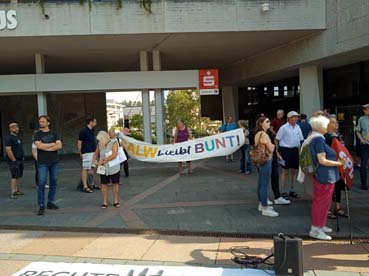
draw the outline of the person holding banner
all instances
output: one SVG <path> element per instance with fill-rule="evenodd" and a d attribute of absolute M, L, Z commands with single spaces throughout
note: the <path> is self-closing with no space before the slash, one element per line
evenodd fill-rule
<path fill-rule="evenodd" d="M 333 196 L 332 200 L 334 201 L 334 205 L 333 212 L 329 212 L 327 217 L 333 219 L 337 217 L 335 216 L 347 217 L 346 213 L 345 212 L 341 207 L 341 194 L 342 190 L 345 190 L 345 183 L 344 181 L 341 177 L 334 185 L 334 189 Z M 342 138 L 338 133 L 338 131 L 339 125 L 335 115 L 330 115 L 329 118 L 328 116 L 329 120 L 328 129 L 327 127 L 328 132 L 324 135 L 326 144 L 333 149 L 332 144 L 335 138 L 336 139 L 342 144 L 345 144 Z"/>
<path fill-rule="evenodd" d="M 192 139 L 192 134 L 190 129 L 186 126 L 185 122 L 181 119 L 180 118 L 177 122 L 177 126 L 175 130 L 173 141 L 173 143 L 180 143 L 185 142 Z M 190 174 L 192 173 L 191 166 L 191 161 L 188 161 L 186 162 L 188 174 Z M 182 162 L 178 162 L 178 170 L 180 175 L 184 174 L 183 173 L 183 171 Z"/>
<path fill-rule="evenodd" d="M 101 190 L 103 199 L 103 203 L 100 208 L 105 209 L 108 207 L 108 202 L 107 198 L 108 194 L 108 184 L 112 183 L 113 187 L 113 193 L 114 201 L 113 206 L 119 209 L 120 205 L 118 198 L 119 194 L 120 165 L 118 158 L 118 142 L 115 138 L 111 139 L 110 138 L 108 133 L 104 131 L 100 131 L 97 136 L 98 145 L 95 152 L 93 157 L 94 163 L 97 167 L 97 173 L 100 174 L 101 184 Z"/>
<path fill-rule="evenodd" d="M 313 132 L 304 143 L 303 148 L 307 143 L 310 148 L 311 156 L 316 172 L 313 178 L 313 191 L 312 214 L 312 221 L 309 236 L 321 240 L 330 240 L 333 238 L 325 233 L 331 233 L 333 230 L 325 226 L 329 209 L 332 201 L 332 197 L 335 183 L 340 179 L 338 167 L 345 165 L 345 159 L 341 159 L 337 160 L 336 156 L 336 152 L 325 143 L 325 140 L 323 135 L 327 133 L 327 127 L 329 123 L 329 118 L 319 115 L 318 116 L 314 116 L 310 119 L 310 123 Z"/>
<path fill-rule="evenodd" d="M 225 132 L 237 129 L 238 128 L 237 124 L 233 121 L 233 116 L 228 114 L 226 123 L 223 124 L 219 129 L 220 132 Z M 234 162 L 233 158 L 233 154 L 231 154 L 226 156 L 225 161 L 226 163 L 233 162 Z"/>

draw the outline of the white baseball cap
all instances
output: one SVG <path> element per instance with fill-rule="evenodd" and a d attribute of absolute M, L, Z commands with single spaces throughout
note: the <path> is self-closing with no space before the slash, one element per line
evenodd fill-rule
<path fill-rule="evenodd" d="M 289 113 L 288 111 L 287 118 L 289 118 L 293 116 L 300 116 L 300 114 L 298 114 L 298 113 L 294 111 L 290 111 Z"/>

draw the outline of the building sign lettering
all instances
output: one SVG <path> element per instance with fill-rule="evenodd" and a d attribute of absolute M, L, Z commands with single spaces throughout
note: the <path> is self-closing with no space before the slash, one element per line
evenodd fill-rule
<path fill-rule="evenodd" d="M 16 11 L 14 10 L 7 10 L 9 11 L 4 10 L 0 10 L 0 30 L 6 30 L 4 29 L 12 30 L 16 28 L 18 24 L 16 16 Z"/>

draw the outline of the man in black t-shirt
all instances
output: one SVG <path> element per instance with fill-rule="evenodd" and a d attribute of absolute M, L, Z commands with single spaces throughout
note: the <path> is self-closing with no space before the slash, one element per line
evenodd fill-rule
<path fill-rule="evenodd" d="M 48 199 L 46 207 L 49 209 L 56 210 L 60 208 L 55 204 L 55 200 L 57 181 L 58 173 L 59 169 L 58 164 L 59 160 L 58 156 L 58 152 L 62 147 L 62 142 L 55 130 L 49 130 L 50 121 L 50 117 L 45 115 L 39 116 L 39 124 L 40 130 L 34 134 L 34 142 L 37 148 L 38 174 L 38 202 L 39 208 L 38 215 L 44 215 L 45 211 L 45 186 L 47 182 L 48 174 L 50 177 L 50 188 L 48 194 Z"/>
<path fill-rule="evenodd" d="M 7 158 L 8 163 L 11 174 L 11 180 L 10 184 L 11 188 L 11 193 L 10 197 L 14 199 L 19 198 L 17 197 L 24 194 L 19 191 L 19 180 L 23 175 L 24 165 L 23 161 L 24 157 L 23 145 L 21 140 L 18 136 L 19 130 L 19 125 L 13 122 L 9 124 L 10 133 L 7 137 L 5 142 Z"/>
<path fill-rule="evenodd" d="M 93 183 L 93 167 L 95 167 L 93 160 L 93 156 L 95 152 L 96 148 L 96 140 L 95 136 L 94 129 L 97 123 L 95 117 L 88 117 L 86 120 L 86 126 L 80 131 L 77 143 L 77 147 L 82 161 L 82 177 L 83 192 L 90 193 L 92 192 L 88 185 L 88 179 L 92 180 L 92 187 L 99 190 L 99 187 Z"/>

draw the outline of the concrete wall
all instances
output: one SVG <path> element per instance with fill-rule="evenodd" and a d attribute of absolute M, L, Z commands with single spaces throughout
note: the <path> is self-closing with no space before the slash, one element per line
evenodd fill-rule
<path fill-rule="evenodd" d="M 280 78 L 285 78 L 287 74 L 294 70 L 294 74 L 298 75 L 298 67 L 309 64 L 319 65 L 327 68 L 352 63 L 369 58 L 369 0 L 326 0 L 326 7 L 327 29 L 321 32 L 267 51 L 258 54 L 249 58 L 235 66 L 221 72 L 222 80 L 223 84 L 233 83 L 242 80 L 245 82 L 256 84 Z"/>
<path fill-rule="evenodd" d="M 96 133 L 100 130 L 107 130 L 106 105 L 105 93 L 81 93 L 79 94 L 55 94 L 47 95 L 48 114 L 51 118 L 51 128 L 56 129 L 63 140 L 63 148 L 59 153 L 64 154 L 77 153 L 76 146 L 79 131 L 85 124 L 86 115 L 92 114 L 97 117 L 98 124 L 96 128 Z M 26 96 L 0 96 L 0 103 L 1 123 L 3 138 L 4 139 L 8 133 L 8 124 L 12 121 L 19 122 L 21 130 L 20 137 L 22 138 L 26 155 L 31 155 L 31 145 L 33 133 L 38 126 L 37 99 L 36 95 Z"/>
<path fill-rule="evenodd" d="M 6 30 L 0 31 L 0 36 L 40 36 L 106 34 L 158 33 L 196 32 L 249 31 L 281 30 L 324 29 L 326 24 L 325 13 L 325 0 L 277 0 L 273 1 L 217 0 L 197 1 L 185 0 L 163 0 L 153 1 L 152 14 L 149 14 L 139 7 L 138 1 L 124 1 L 123 9 L 117 10 L 114 2 L 110 3 L 94 3 L 90 12 L 87 4 L 82 6 L 77 3 L 49 3 L 45 4 L 46 9 L 49 19 L 43 17 L 38 3 L 24 4 L 26 3 L 0 4 L 0 10 L 6 10 L 13 9 L 17 11 L 18 27 L 14 30 Z M 265 13 L 261 12 L 261 5 L 266 2 L 270 2 L 270 11 Z"/>

